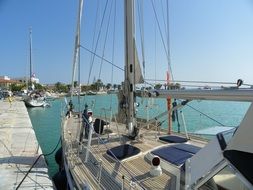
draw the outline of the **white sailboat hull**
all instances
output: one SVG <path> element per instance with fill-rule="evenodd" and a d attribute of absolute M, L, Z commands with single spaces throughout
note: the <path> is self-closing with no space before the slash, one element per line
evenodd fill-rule
<path fill-rule="evenodd" d="M 43 100 L 38 100 L 27 98 L 29 99 L 24 100 L 25 103 L 27 107 L 44 107 L 46 104 L 47 103 Z"/>

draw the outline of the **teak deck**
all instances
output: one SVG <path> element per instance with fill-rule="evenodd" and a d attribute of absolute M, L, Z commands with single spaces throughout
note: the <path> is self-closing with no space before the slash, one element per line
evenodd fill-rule
<path fill-rule="evenodd" d="M 100 136 L 100 140 L 94 133 L 91 145 L 91 152 L 89 155 L 89 159 L 85 163 L 85 159 L 87 142 L 86 138 L 82 143 L 82 147 L 78 145 L 80 126 L 81 121 L 76 115 L 67 119 L 64 126 L 65 149 L 65 158 L 70 168 L 72 176 L 78 183 L 79 188 L 83 188 L 87 182 L 92 189 L 140 189 L 140 187 L 147 189 L 173 189 L 171 184 L 175 182 L 175 176 L 167 172 L 163 171 L 162 175 L 155 177 L 151 176 L 149 172 L 151 167 L 150 161 L 145 158 L 145 154 L 155 148 L 170 144 L 157 140 L 158 135 L 165 135 L 165 133 L 152 130 L 148 130 L 143 127 L 140 131 L 140 138 L 137 140 L 131 141 L 122 134 L 126 134 L 125 125 L 121 124 L 111 123 L 105 128 L 109 128 L 115 133 L 105 134 Z M 118 162 L 106 154 L 106 150 L 124 143 L 127 143 L 139 148 L 142 151 L 137 155 Z M 191 144 L 200 145 L 198 142 L 189 141 Z M 101 186 L 98 185 L 99 178 Z M 102 138 L 104 143 L 100 143 Z M 138 181 L 138 186 L 134 181 Z M 92 174 L 95 178 L 91 178 Z"/>

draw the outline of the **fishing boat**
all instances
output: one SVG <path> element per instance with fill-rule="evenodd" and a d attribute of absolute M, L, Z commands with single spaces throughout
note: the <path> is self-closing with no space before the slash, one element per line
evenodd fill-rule
<path fill-rule="evenodd" d="M 27 95 L 26 93 L 23 97 L 23 101 L 24 101 L 26 106 L 29 107 L 44 107 L 49 106 L 49 105 L 46 101 L 44 96 L 34 88 L 33 79 L 35 75 L 33 74 L 32 67 L 32 31 L 30 28 L 29 35 L 29 49 L 30 51 L 29 56 L 30 74 L 30 87 L 28 88 Z"/>
<path fill-rule="evenodd" d="M 85 106 L 84 112 L 78 111 L 67 115 L 63 114 L 62 123 L 62 148 L 56 153 L 56 160 L 60 166 L 60 170 L 53 178 L 58 189 L 106 189 L 110 190 L 121 189 L 207 189 L 213 190 L 230 189 L 253 189 L 253 143 L 252 139 L 253 107 L 253 90 L 240 88 L 206 90 L 200 89 L 194 90 L 176 89 L 150 90 L 143 93 L 146 97 L 173 99 L 181 99 L 180 103 L 173 107 L 168 106 L 168 110 L 148 120 L 140 120 L 136 118 L 137 106 L 136 101 L 135 84 L 142 80 L 137 64 L 134 34 L 134 14 L 133 10 L 134 0 L 124 0 L 125 12 L 125 78 L 122 90 L 118 92 L 119 107 L 118 114 L 110 119 L 94 116 L 94 113 Z M 183 134 L 161 129 L 158 120 L 161 116 L 168 115 L 188 104 L 193 100 L 213 100 L 250 102 L 251 104 L 244 118 L 238 127 L 232 130 L 218 133 L 209 141 L 194 135 Z M 80 44 L 80 25 L 83 1 L 80 0 L 74 60 L 78 60 Z"/>

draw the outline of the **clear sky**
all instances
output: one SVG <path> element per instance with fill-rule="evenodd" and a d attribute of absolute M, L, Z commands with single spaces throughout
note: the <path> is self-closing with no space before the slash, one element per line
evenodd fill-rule
<path fill-rule="evenodd" d="M 171 52 L 170 56 L 174 80 L 193 80 L 216 81 L 234 82 L 241 77 L 245 82 L 253 84 L 253 1 L 249 0 L 169 0 L 170 46 Z M 32 27 L 33 35 L 33 62 L 34 72 L 39 79 L 41 83 L 54 83 L 59 82 L 70 83 L 71 75 L 78 0 L 0 0 L 0 76 L 5 75 L 12 77 L 18 77 L 28 75 L 29 35 L 29 27 Z M 81 38 L 81 45 L 93 51 L 97 45 L 96 53 L 117 65 L 123 69 L 124 62 L 123 19 L 123 4 L 121 0 L 116 0 L 117 4 L 114 10 L 114 0 L 108 1 L 101 33 L 97 44 L 99 28 L 107 0 L 85 0 Z M 146 78 L 159 79 L 165 79 L 167 67 L 164 50 L 154 12 L 152 7 L 151 0 L 144 0 L 144 36 L 146 68 Z M 124 72 L 114 68 L 114 75 L 111 74 L 111 65 L 95 57 L 89 81 L 100 78 L 106 83 L 120 83 L 123 79 Z M 81 53 L 81 83 L 87 83 L 92 55 L 82 48 Z M 166 44 L 166 29 L 163 18 L 166 13 L 166 0 L 153 0 L 164 39 Z M 136 26 L 136 38 L 140 60 L 142 61 L 139 28 Z M 96 31 L 94 30 L 97 6 L 98 8 Z M 115 34 L 113 38 L 114 18 L 116 14 Z M 109 22 L 108 34 L 106 39 L 106 29 Z M 102 62 L 101 75 L 99 70 Z M 113 50 L 113 40 L 114 38 L 114 54 Z M 96 37 L 93 41 L 93 33 Z M 138 25 L 138 16 L 136 23 Z"/>

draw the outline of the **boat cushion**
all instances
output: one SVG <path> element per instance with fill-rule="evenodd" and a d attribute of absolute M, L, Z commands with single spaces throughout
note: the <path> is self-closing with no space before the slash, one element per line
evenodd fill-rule
<path fill-rule="evenodd" d="M 182 143 L 187 142 L 187 139 L 186 138 L 173 135 L 166 135 L 168 136 L 163 136 L 159 137 L 159 140 L 171 143 Z"/>
<path fill-rule="evenodd" d="M 187 144 L 176 144 L 178 145 L 173 145 L 174 148 L 184 151 L 188 152 L 192 154 L 196 154 L 201 148 L 193 145 Z"/>
<path fill-rule="evenodd" d="M 139 152 L 140 154 L 140 149 L 134 146 L 127 144 L 123 144 L 125 145 L 119 145 L 121 146 L 114 147 L 108 150 L 107 149 L 107 154 L 113 158 L 115 159 L 115 157 L 120 160 L 122 160 L 138 154 Z"/>
<path fill-rule="evenodd" d="M 192 145 L 186 144 L 177 144 L 179 145 L 168 146 L 160 148 L 151 152 L 152 154 L 156 155 L 165 160 L 175 165 L 179 166 L 183 164 L 184 164 L 187 159 L 192 157 L 194 154 L 200 150 L 200 148 Z"/>

